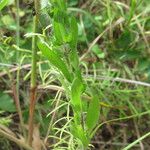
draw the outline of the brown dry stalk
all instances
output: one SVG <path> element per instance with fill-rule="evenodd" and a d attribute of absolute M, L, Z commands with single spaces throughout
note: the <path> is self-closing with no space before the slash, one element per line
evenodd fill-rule
<path fill-rule="evenodd" d="M 34 121 L 34 113 L 36 101 L 37 81 L 36 83 L 37 77 L 37 56 L 38 58 L 37 51 L 37 36 L 34 35 L 32 38 L 32 57 L 31 78 L 31 83 L 30 98 L 29 115 L 29 124 L 28 139 L 28 143 L 31 147 L 32 145 L 33 137 Z M 34 0 L 34 6 L 35 12 L 33 12 L 33 33 L 38 33 L 38 18 L 40 10 L 40 0 Z"/>
<path fill-rule="evenodd" d="M 13 94 L 16 107 L 19 117 L 20 121 L 21 128 L 24 136 L 25 136 L 24 125 L 22 114 L 20 102 L 18 97 L 15 83 L 13 83 L 12 86 L 12 90 Z"/>
<path fill-rule="evenodd" d="M 27 150 L 33 150 L 29 145 L 25 143 L 23 139 L 19 139 L 17 138 L 13 135 L 8 132 L 4 131 L 5 130 L 0 129 L 0 135 L 10 140 L 11 141 L 12 141 L 18 145 L 19 146 Z"/>
<path fill-rule="evenodd" d="M 31 87 L 30 94 L 30 101 L 29 116 L 30 116 L 29 119 L 29 134 L 28 141 L 29 145 L 32 145 L 33 135 L 33 131 L 34 117 L 34 113 L 36 101 L 36 95 L 37 87 L 33 87 L 32 89 Z"/>
<path fill-rule="evenodd" d="M 18 71 L 19 68 L 21 70 L 26 69 L 30 69 L 31 68 L 31 64 L 24 64 L 26 65 L 19 66 L 15 66 L 11 68 L 9 68 L 9 73 L 12 73 Z M 8 75 L 8 71 L 2 71 L 4 72 L 0 72 L 0 77 L 2 77 L 6 75 Z M 41 62 L 37 62 L 37 65 L 44 64 L 42 63 L 46 63 L 49 61 L 39 61 Z"/>

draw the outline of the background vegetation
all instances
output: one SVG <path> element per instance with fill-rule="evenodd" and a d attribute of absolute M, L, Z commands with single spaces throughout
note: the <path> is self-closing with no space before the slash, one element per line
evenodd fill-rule
<path fill-rule="evenodd" d="M 0 89 L 0 149 L 4 150 L 31 149 L 38 150 L 42 149 L 67 150 L 85 149 L 102 150 L 106 149 L 111 150 L 131 149 L 150 150 L 150 114 L 150 83 L 150 47 L 149 43 L 150 39 L 150 2 L 147 0 L 107 0 L 41 0 L 40 8 L 37 7 L 38 1 L 0 0 Z M 34 107 L 35 107 L 34 120 L 34 124 L 32 118 Z M 36 101 L 36 105 L 31 103 L 32 100 Z M 33 127 L 33 140 L 32 137 L 32 125 Z M 34 100 L 34 93 L 36 96 Z"/>

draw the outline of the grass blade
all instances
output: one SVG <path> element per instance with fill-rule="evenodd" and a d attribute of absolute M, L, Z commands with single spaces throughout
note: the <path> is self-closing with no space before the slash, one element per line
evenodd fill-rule
<path fill-rule="evenodd" d="M 8 0 L 1 0 L 0 3 L 0 11 L 8 4 Z"/>
<path fill-rule="evenodd" d="M 128 150 L 141 141 L 147 137 L 150 136 L 150 132 L 148 132 L 148 133 L 144 135 L 138 139 L 136 140 L 132 143 L 127 146 L 128 147 L 123 148 L 123 150 Z"/>

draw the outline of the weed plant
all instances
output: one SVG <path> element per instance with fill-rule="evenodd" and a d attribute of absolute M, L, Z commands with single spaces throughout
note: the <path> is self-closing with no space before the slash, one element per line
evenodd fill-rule
<path fill-rule="evenodd" d="M 149 54 L 150 50 L 149 41 L 149 13 L 150 9 L 148 1 L 144 0 L 119 1 L 105 0 L 100 1 L 96 0 L 81 1 L 73 0 L 67 2 L 63 0 L 50 0 L 18 1 L 12 2 L 8 0 L 0 0 L 0 36 L 0 89 L 0 133 L 1 137 L 0 142 L 1 149 L 14 149 L 11 147 L 30 150 L 52 149 L 57 150 L 74 150 L 103 149 L 107 148 L 111 150 L 116 149 L 120 150 L 137 149 L 149 149 L 149 112 Z M 16 144 L 15 147 L 12 142 Z"/>

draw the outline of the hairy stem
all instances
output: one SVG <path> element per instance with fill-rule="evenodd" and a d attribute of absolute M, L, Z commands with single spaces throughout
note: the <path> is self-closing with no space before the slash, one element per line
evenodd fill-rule
<path fill-rule="evenodd" d="M 29 117 L 29 127 L 28 138 L 28 142 L 31 147 L 32 144 L 33 133 L 34 121 L 34 113 L 36 101 L 36 93 L 37 85 L 36 81 L 37 75 L 36 71 L 37 61 L 37 37 L 34 35 L 32 39 L 32 59 L 31 76 L 31 83 L 30 96 L 30 100 Z M 40 0 L 34 0 L 34 4 L 35 12 L 33 19 L 33 33 L 37 33 L 38 31 L 38 14 L 40 10 Z"/>

